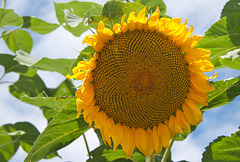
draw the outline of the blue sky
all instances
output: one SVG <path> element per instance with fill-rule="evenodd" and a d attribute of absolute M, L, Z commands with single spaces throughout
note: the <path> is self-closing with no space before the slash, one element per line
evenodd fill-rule
<path fill-rule="evenodd" d="M 202 153 L 209 142 L 222 135 L 229 135 L 235 131 L 236 131 L 240 123 L 240 97 L 237 97 L 233 102 L 228 105 L 207 111 L 203 114 L 203 121 L 193 133 L 183 142 L 175 142 L 172 151 L 172 158 L 174 161 L 187 160 L 193 162 L 200 162 L 201 160 Z M 215 22 L 220 18 L 220 14 L 223 7 L 227 0 L 165 0 L 167 8 L 167 14 L 174 17 L 188 18 L 188 25 L 193 25 L 195 34 L 203 35 L 206 30 Z M 34 44 L 31 55 L 38 60 L 43 57 L 56 58 L 77 58 L 78 52 L 85 47 L 81 43 L 84 36 L 79 37 L 75 37 L 70 33 L 61 27 L 47 35 L 42 35 L 30 32 L 33 37 Z M 0 124 L 13 123 L 21 121 L 27 121 L 32 123 L 42 132 L 48 123 L 43 116 L 41 110 L 37 107 L 21 102 L 9 94 L 7 84 L 0 84 Z M 6 8 L 12 9 L 21 16 L 35 16 L 49 22 L 57 22 L 55 14 L 53 1 L 45 0 L 12 0 L 7 2 Z M 44 161 L 54 162 L 67 161 L 85 161 L 87 158 L 87 153 L 83 142 L 82 137 L 72 144 L 58 152 L 64 159 L 55 158 L 51 160 L 41 160 Z M 48 88 L 53 88 L 60 84 L 65 78 L 58 73 L 52 72 L 39 71 L 38 73 L 43 79 Z M 225 79 L 238 76 L 240 72 L 229 69 L 219 69 L 217 80 Z M 98 140 L 91 129 L 86 135 L 90 146 L 90 150 L 92 150 L 99 145 Z M 17 153 L 9 162 L 17 162 L 22 161 L 26 157 L 26 153 L 20 148 Z M 3 81 L 16 81 L 18 78 L 18 74 L 10 73 L 3 78 Z M 0 41 L 0 53 L 7 53 L 14 54 L 8 50 L 2 39 Z M 54 2 L 67 2 L 70 0 L 54 0 Z M 103 5 L 105 1 L 99 1 L 94 1 Z M 3 72 L 3 67 L 0 67 L 0 76 Z"/>

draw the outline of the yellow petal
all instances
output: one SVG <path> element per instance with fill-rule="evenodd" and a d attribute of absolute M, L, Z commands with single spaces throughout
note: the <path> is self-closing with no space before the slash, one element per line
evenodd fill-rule
<path fill-rule="evenodd" d="M 159 127 L 155 126 L 153 128 L 153 139 L 154 143 L 153 141 L 155 152 L 156 155 L 161 152 L 162 148 L 162 139 L 160 139 L 160 136 L 158 134 L 158 128 Z"/>
<path fill-rule="evenodd" d="M 162 140 L 162 143 L 165 148 L 169 148 L 169 142 L 171 138 L 171 134 L 169 129 L 165 124 L 159 123 L 158 126 L 158 133 Z"/>
<path fill-rule="evenodd" d="M 206 106 L 208 105 L 208 97 L 207 93 L 199 93 L 191 87 L 188 88 L 189 93 L 187 93 L 187 97 L 196 103 L 201 105 Z"/>
<path fill-rule="evenodd" d="M 187 39 L 182 45 L 180 50 L 182 51 L 180 52 L 187 52 L 191 50 L 197 45 L 199 41 L 202 37 L 203 36 L 197 35 L 193 35 L 193 36 Z"/>
<path fill-rule="evenodd" d="M 123 139 L 121 144 L 124 151 L 128 158 L 131 156 L 134 150 L 135 144 L 134 146 L 133 138 L 130 128 L 124 125 L 122 125 L 123 133 L 123 135 L 124 139 Z"/>
<path fill-rule="evenodd" d="M 202 92 L 210 92 L 214 90 L 215 88 L 205 79 L 201 76 L 199 75 L 195 75 L 197 76 L 192 76 L 189 78 L 193 86 L 197 89 Z"/>
<path fill-rule="evenodd" d="M 114 33 L 119 34 L 121 33 L 121 25 L 117 23 L 117 24 L 114 25 L 113 28 Z"/>
<path fill-rule="evenodd" d="M 148 137 L 145 130 L 142 128 L 138 128 L 140 127 L 136 128 L 135 136 L 135 140 L 136 146 L 146 157 L 147 155 L 147 153 L 145 152 L 147 145 L 148 141 Z"/>
<path fill-rule="evenodd" d="M 183 131 L 180 125 L 179 124 L 177 119 L 172 115 L 169 117 L 169 128 L 174 132 L 183 134 Z"/>
<path fill-rule="evenodd" d="M 112 127 L 111 131 L 111 135 L 113 142 L 113 150 L 116 150 L 118 145 L 122 142 L 123 138 L 123 132 L 122 125 L 119 123 L 118 123 Z"/>
<path fill-rule="evenodd" d="M 190 124 L 187 120 L 183 112 L 179 109 L 176 111 L 176 118 L 181 126 L 190 133 Z"/>

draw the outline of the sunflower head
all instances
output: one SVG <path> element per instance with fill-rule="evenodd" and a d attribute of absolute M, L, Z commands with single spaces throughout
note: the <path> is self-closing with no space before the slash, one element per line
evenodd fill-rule
<path fill-rule="evenodd" d="M 126 20 L 126 15 L 123 16 L 120 23 L 114 25 L 112 29 L 106 28 L 103 21 L 98 22 L 97 34 L 91 35 L 87 35 L 82 42 L 92 46 L 96 52 L 92 58 L 88 61 L 80 61 L 76 67 L 72 70 L 73 74 L 66 77 L 82 80 L 83 84 L 76 93 L 77 99 L 77 107 L 78 115 L 83 114 L 84 118 L 90 125 L 94 122 L 95 128 L 100 129 L 105 144 L 112 146 L 114 151 L 120 143 L 128 158 L 132 154 L 136 146 L 144 155 L 149 156 L 160 153 L 163 147 L 168 148 L 170 139 L 177 133 L 183 133 L 185 129 L 190 133 L 190 125 L 198 125 L 202 120 L 202 114 L 197 104 L 206 106 L 208 102 L 207 92 L 214 90 L 207 80 L 209 78 L 202 73 L 212 71 L 214 67 L 209 58 L 210 52 L 211 51 L 199 48 L 195 48 L 201 38 L 199 35 L 192 35 L 193 27 L 188 28 L 186 22 L 182 23 L 180 18 L 159 18 L 160 12 L 158 8 L 148 19 L 146 15 L 146 7 L 135 16 L 135 12 L 131 12 Z"/>

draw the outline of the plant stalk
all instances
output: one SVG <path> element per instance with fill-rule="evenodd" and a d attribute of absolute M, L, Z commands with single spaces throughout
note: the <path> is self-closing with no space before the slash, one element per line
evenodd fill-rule
<path fill-rule="evenodd" d="M 2 0 L 2 8 L 5 9 L 6 4 L 6 0 Z"/>
<path fill-rule="evenodd" d="M 83 134 L 83 136 L 86 147 L 88 154 L 90 160 L 91 158 L 90 153 L 87 141 L 85 134 Z"/>
<path fill-rule="evenodd" d="M 145 162 L 155 162 L 155 157 L 152 158 L 152 160 L 149 156 L 145 156 Z"/>
<path fill-rule="evenodd" d="M 175 139 L 175 137 L 173 137 L 170 141 L 170 145 L 169 143 L 170 147 L 165 150 L 163 157 L 161 161 L 162 162 L 166 162 L 168 158 L 170 151 Z"/>

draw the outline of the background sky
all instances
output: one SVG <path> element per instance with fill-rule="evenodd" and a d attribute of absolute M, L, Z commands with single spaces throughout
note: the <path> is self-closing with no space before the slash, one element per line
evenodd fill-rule
<path fill-rule="evenodd" d="M 230 135 L 237 130 L 240 123 L 240 97 L 237 97 L 233 102 L 227 105 L 207 111 L 203 115 L 203 121 L 192 134 L 189 135 L 187 139 L 182 142 L 175 141 L 172 150 L 172 160 L 175 161 L 185 160 L 193 162 L 200 162 L 206 146 L 216 138 L 222 135 Z M 227 0 L 164 0 L 167 7 L 167 11 L 166 14 L 175 17 L 188 18 L 188 25 L 193 25 L 195 34 L 204 35 L 205 31 L 214 23 L 219 20 L 222 9 Z M 80 37 L 76 37 L 67 31 L 62 27 L 59 28 L 47 35 L 41 35 L 30 31 L 34 44 L 31 55 L 38 60 L 44 57 L 53 58 L 77 58 L 78 52 L 84 48 L 81 42 L 86 34 L 90 32 L 86 32 Z M 22 102 L 10 95 L 8 88 L 9 84 L 0 84 L 0 125 L 25 121 L 29 122 L 36 126 L 41 133 L 47 125 L 47 122 L 39 108 Z M 54 23 L 52 22 L 58 23 L 55 13 L 53 2 L 69 2 L 69 0 L 55 0 L 51 1 L 47 0 L 7 0 L 6 9 L 14 9 L 15 12 L 21 16 L 35 16 L 48 22 Z M 53 162 L 72 161 L 77 162 L 85 161 L 88 159 L 86 149 L 82 137 L 80 138 L 67 147 L 59 151 L 60 156 L 62 156 L 62 159 L 56 158 L 49 160 L 41 160 L 41 162 Z M 38 71 L 38 73 L 45 83 L 48 88 L 56 88 L 65 78 L 61 75 L 54 72 Z M 218 72 L 218 77 L 214 80 L 220 80 L 235 77 L 240 75 L 239 71 L 228 69 L 214 70 Z M 97 147 L 99 143 L 92 129 L 86 133 L 90 149 L 91 150 Z M 26 154 L 20 147 L 16 154 L 9 162 L 16 162 L 23 161 L 26 156 Z M 0 53 L 13 54 L 7 47 L 4 41 L 0 38 Z M 2 81 L 10 81 L 15 82 L 18 78 L 18 74 L 8 73 L 3 79 Z M 92 1 L 103 5 L 107 1 L 103 0 L 94 0 Z M 4 68 L 0 65 L 0 76 L 4 73 Z"/>

